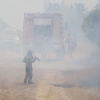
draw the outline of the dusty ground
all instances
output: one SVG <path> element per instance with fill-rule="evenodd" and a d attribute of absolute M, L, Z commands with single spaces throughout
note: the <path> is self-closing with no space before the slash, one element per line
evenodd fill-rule
<path fill-rule="evenodd" d="M 11 52 L 7 53 L 9 52 L 4 53 L 2 50 L 0 53 L 0 100 L 100 100 L 100 76 L 100 66 L 99 61 L 95 63 L 94 61 L 95 57 L 91 59 L 91 54 L 95 53 L 93 52 L 98 52 L 98 48 L 94 45 L 92 45 L 88 43 L 85 44 L 79 43 L 79 46 L 73 55 L 73 59 L 70 59 L 70 58 L 67 51 L 66 58 L 64 61 L 56 62 L 52 60 L 48 60 L 47 62 L 37 62 L 33 64 L 33 80 L 34 84 L 30 85 L 22 83 L 25 75 L 25 65 L 22 61 L 23 59 L 23 55 L 18 53 L 16 54 Z"/>

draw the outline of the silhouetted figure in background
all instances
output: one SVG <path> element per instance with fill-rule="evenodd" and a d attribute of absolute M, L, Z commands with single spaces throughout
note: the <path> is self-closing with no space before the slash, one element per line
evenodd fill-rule
<path fill-rule="evenodd" d="M 70 35 L 72 34 L 68 34 L 68 39 L 67 37 L 66 41 L 68 45 L 68 47 L 70 54 L 71 59 L 72 58 L 72 54 L 73 52 L 77 46 L 77 44 L 75 38 Z"/>

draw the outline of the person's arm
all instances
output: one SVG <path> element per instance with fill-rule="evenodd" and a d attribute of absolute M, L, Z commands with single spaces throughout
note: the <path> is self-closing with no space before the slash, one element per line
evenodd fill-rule
<path fill-rule="evenodd" d="M 36 57 L 32 57 L 31 59 L 31 63 L 34 63 L 36 61 Z"/>
<path fill-rule="evenodd" d="M 40 59 L 36 57 L 32 57 L 32 60 L 31 60 L 33 64 L 36 60 L 40 61 Z"/>
<path fill-rule="evenodd" d="M 40 61 L 40 59 L 36 57 L 37 60 Z"/>

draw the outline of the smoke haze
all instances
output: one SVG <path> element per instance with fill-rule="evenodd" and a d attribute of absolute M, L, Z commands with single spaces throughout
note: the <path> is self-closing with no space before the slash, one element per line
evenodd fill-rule
<path fill-rule="evenodd" d="M 29 12 L 35 12 L 44 11 L 44 0 L 2 0 L 4 1 L 0 1 L 0 18 L 7 22 L 10 26 L 12 26 L 17 29 L 21 29 L 22 30 L 23 26 L 22 28 L 23 24 L 22 26 L 23 22 L 23 14 Z M 91 9 L 94 7 L 97 2 L 96 0 L 86 0 L 88 1 L 80 0 L 69 0 L 71 1 L 65 0 L 65 4 L 68 5 L 72 4 L 76 2 L 85 4 L 85 7 Z M 51 0 L 52 3 L 55 3 L 53 2 L 58 3 L 56 2 L 60 3 L 63 1 L 60 0 Z"/>

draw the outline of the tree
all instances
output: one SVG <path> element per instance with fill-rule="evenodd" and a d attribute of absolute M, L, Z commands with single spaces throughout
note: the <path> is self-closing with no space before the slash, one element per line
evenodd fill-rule
<path fill-rule="evenodd" d="M 83 4 L 79 3 L 74 3 L 76 4 L 71 5 L 68 7 L 66 7 L 65 16 L 66 16 L 66 20 L 68 23 L 68 29 L 69 33 L 70 33 L 76 37 L 77 38 L 83 37 L 82 36 L 82 31 L 80 26 L 81 26 L 86 15 L 85 13 L 86 9 Z"/>
<path fill-rule="evenodd" d="M 68 26 L 68 33 L 70 33 L 76 37 L 80 37 L 82 35 L 82 31 L 80 26 L 82 25 L 85 15 L 86 8 L 85 8 L 84 4 L 78 3 L 76 3 L 72 5 L 68 6 L 56 3 L 54 4 L 52 4 L 50 2 L 49 6 L 46 11 L 47 12 L 54 13 L 52 12 L 61 13 L 64 15 L 64 21 L 67 22 Z"/>
<path fill-rule="evenodd" d="M 5 23 L 1 18 L 0 20 L 0 32 L 1 32 L 7 27 L 8 27 L 7 23 Z"/>
<path fill-rule="evenodd" d="M 54 4 L 49 3 L 49 6 L 46 11 L 47 12 L 51 13 L 56 12 L 60 12 L 60 5 L 58 3 L 54 3 Z"/>
<path fill-rule="evenodd" d="M 86 8 L 85 8 L 84 4 L 79 3 L 75 3 L 75 8 L 79 13 L 83 13 L 88 9 Z"/>
<path fill-rule="evenodd" d="M 92 11 L 91 12 L 84 20 L 83 24 L 82 25 L 82 29 L 85 34 L 86 37 L 91 41 L 95 43 L 100 47 L 100 9 L 95 9 Z"/>

